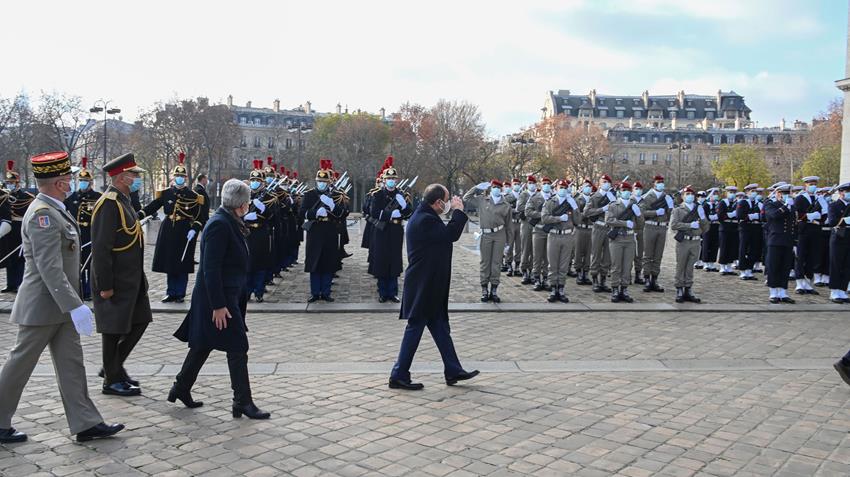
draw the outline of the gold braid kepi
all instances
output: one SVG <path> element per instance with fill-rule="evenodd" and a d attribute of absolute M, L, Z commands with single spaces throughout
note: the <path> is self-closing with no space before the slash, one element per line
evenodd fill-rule
<path fill-rule="evenodd" d="M 70 157 L 65 151 L 59 151 L 42 154 L 35 156 L 30 159 L 34 176 L 38 179 L 41 178 L 51 178 L 71 174 L 71 164 Z"/>

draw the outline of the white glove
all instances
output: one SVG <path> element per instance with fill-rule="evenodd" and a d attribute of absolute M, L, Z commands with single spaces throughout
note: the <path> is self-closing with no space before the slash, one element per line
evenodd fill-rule
<path fill-rule="evenodd" d="M 9 233 L 12 229 L 11 225 L 7 222 L 3 221 L 5 222 L 0 223 L 0 238 L 1 238 Z"/>
<path fill-rule="evenodd" d="M 668 195 L 665 196 L 665 197 L 667 205 L 667 208 L 671 208 L 672 210 L 673 206 L 674 206 L 672 197 Z"/>
<path fill-rule="evenodd" d="M 701 220 L 705 220 L 706 218 L 705 211 L 701 206 L 697 206 L 699 207 L 698 212 L 699 217 Z"/>
<path fill-rule="evenodd" d="M 818 201 L 821 207 L 821 209 L 825 211 L 829 209 L 828 204 L 824 198 L 819 196 Z"/>
<path fill-rule="evenodd" d="M 736 218 L 737 216 L 737 210 L 736 210 L 727 214 L 728 217 L 731 218 Z"/>
<path fill-rule="evenodd" d="M 488 182 L 483 182 L 476 185 L 476 189 L 483 191 L 490 187 L 490 183 Z"/>
<path fill-rule="evenodd" d="M 256 209 L 260 211 L 260 213 L 264 213 L 266 209 L 266 205 L 261 201 L 257 198 L 255 198 L 252 202 Z"/>
<path fill-rule="evenodd" d="M 567 214 L 563 214 L 560 216 L 560 220 L 563 222 L 568 222 L 569 220 L 569 215 Z"/>
<path fill-rule="evenodd" d="M 846 217 L 844 217 L 843 220 L 845 223 L 845 224 L 850 225 L 850 216 Z"/>
<path fill-rule="evenodd" d="M 632 229 L 634 228 L 634 222 L 630 220 L 627 220 L 626 223 L 627 228 Z"/>
<path fill-rule="evenodd" d="M 251 212 L 243 216 L 243 221 L 252 221 L 257 220 L 258 216 L 257 216 L 256 212 Z"/>
<path fill-rule="evenodd" d="M 482 235 L 482 234 L 480 231 L 477 231 L 473 233 L 474 240 L 479 241 Z"/>
<path fill-rule="evenodd" d="M 792 200 L 790 196 L 789 196 L 785 198 L 785 203 L 788 207 L 789 206 L 793 205 L 794 201 Z"/>
<path fill-rule="evenodd" d="M 395 196 L 396 200 L 396 201 L 402 209 L 406 208 L 406 204 L 407 205 L 405 200 L 401 194 L 398 194 Z"/>
<path fill-rule="evenodd" d="M 321 202 L 332 210 L 334 210 L 333 209 L 335 205 L 333 199 L 329 196 L 322 194 L 321 193 L 320 198 Z"/>
<path fill-rule="evenodd" d="M 394 219 L 401 218 L 401 214 L 399 210 L 395 209 L 396 210 L 393 210 L 390 217 Z"/>
<path fill-rule="evenodd" d="M 576 201 L 571 197 L 567 197 L 567 200 L 570 205 L 573 208 L 571 209 L 577 210 L 578 208 Z"/>
<path fill-rule="evenodd" d="M 616 199 L 612 192 L 611 193 L 610 191 L 606 193 L 606 196 L 610 202 L 614 202 Z"/>
<path fill-rule="evenodd" d="M 751 220 L 756 220 L 759 218 L 759 214 L 757 213 L 750 213 L 752 214 L 748 214 L 748 219 Z"/>
<path fill-rule="evenodd" d="M 657 216 L 664 216 L 666 212 L 666 209 L 662 208 L 660 208 L 655 211 Z"/>
<path fill-rule="evenodd" d="M 636 204 L 632 204 L 631 208 L 632 208 L 633 213 L 637 216 L 641 216 L 641 211 L 638 205 Z"/>
<path fill-rule="evenodd" d="M 690 227 L 693 229 L 697 229 L 701 226 L 700 225 L 698 221 L 694 221 L 690 223 Z"/>
<path fill-rule="evenodd" d="M 606 205 L 602 207 L 603 212 L 607 212 L 609 208 L 609 207 L 610 206 Z"/>
<path fill-rule="evenodd" d="M 320 207 L 316 212 L 316 216 L 319 217 L 327 217 L 328 214 L 326 209 L 324 207 Z"/>
<path fill-rule="evenodd" d="M 820 212 L 813 212 L 811 213 L 807 213 L 806 216 L 809 221 L 815 220 L 819 220 L 821 217 L 821 216 Z"/>
<path fill-rule="evenodd" d="M 718 219 L 718 215 L 716 214 L 712 214 L 708 216 L 711 221 L 717 221 Z"/>
<path fill-rule="evenodd" d="M 758 205 L 760 211 L 764 210 L 764 204 L 761 202 L 759 202 Z"/>
<path fill-rule="evenodd" d="M 84 304 L 70 311 L 71 318 L 78 334 L 87 336 L 91 336 L 93 333 L 93 315 L 91 310 Z"/>
<path fill-rule="evenodd" d="M 196 235 L 197 232 L 193 229 L 190 229 L 187 234 L 187 241 L 191 241 Z"/>

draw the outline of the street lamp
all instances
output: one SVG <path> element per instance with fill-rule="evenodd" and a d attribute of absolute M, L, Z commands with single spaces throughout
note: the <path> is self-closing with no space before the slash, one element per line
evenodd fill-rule
<path fill-rule="evenodd" d="M 89 111 L 90 113 L 95 114 L 102 112 L 104 113 L 103 126 L 103 165 L 105 166 L 107 159 L 107 123 L 108 115 L 113 115 L 121 112 L 120 108 L 108 108 L 111 101 L 107 101 L 100 99 L 95 102 L 93 106 Z M 102 170 L 103 184 L 104 188 L 106 187 L 107 177 L 107 172 Z"/>
<path fill-rule="evenodd" d="M 691 149 L 691 145 L 677 142 L 672 144 L 667 148 L 670 150 L 674 150 L 678 149 L 677 175 L 677 182 L 676 184 L 677 188 L 681 188 L 682 162 L 682 151 Z"/>
<path fill-rule="evenodd" d="M 510 139 L 510 143 L 520 147 L 516 150 L 515 158 L 516 157 L 517 168 L 525 164 L 526 158 L 526 148 L 532 147 L 536 144 L 535 139 L 531 138 L 526 138 L 525 136 L 521 136 L 517 137 L 515 136 Z"/>
<path fill-rule="evenodd" d="M 297 132 L 297 146 L 298 150 L 297 161 L 297 166 L 296 170 L 301 174 L 303 174 L 302 167 L 301 169 L 302 163 L 303 150 L 302 145 L 302 134 L 305 135 L 312 131 L 312 127 L 305 125 L 301 125 L 294 127 L 290 127 L 287 129 L 289 133 L 293 133 Z"/>

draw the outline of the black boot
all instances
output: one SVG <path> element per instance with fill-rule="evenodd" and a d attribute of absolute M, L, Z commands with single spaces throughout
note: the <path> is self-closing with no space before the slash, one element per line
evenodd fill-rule
<path fill-rule="evenodd" d="M 247 366 L 247 362 L 248 358 L 246 353 L 233 353 L 229 352 L 227 355 L 227 362 L 234 396 L 232 408 L 232 414 L 234 418 L 238 418 L 244 415 L 252 419 L 269 419 L 270 413 L 260 410 L 253 402 L 252 397 Z"/>
<path fill-rule="evenodd" d="M 676 295 L 675 302 L 678 303 L 682 303 L 685 301 L 684 292 L 682 287 L 676 287 Z"/>
<path fill-rule="evenodd" d="M 558 287 L 558 298 L 560 302 L 565 303 L 569 303 L 569 298 L 566 296 L 564 287 L 562 287 L 564 286 Z"/>
<path fill-rule="evenodd" d="M 172 403 L 174 403 L 179 399 L 183 403 L 185 407 L 190 408 L 197 408 L 203 406 L 203 402 L 199 401 L 194 401 L 192 397 L 190 392 L 178 389 L 177 383 L 175 382 L 172 387 L 168 395 L 167 400 Z"/>
<path fill-rule="evenodd" d="M 649 292 L 653 291 L 653 279 L 651 275 L 645 275 L 644 278 L 644 285 L 643 292 Z"/>
<path fill-rule="evenodd" d="M 572 267 L 569 267 L 567 272 L 567 276 L 572 277 L 577 277 L 578 275 L 579 274 L 575 271 L 573 271 Z"/>
<path fill-rule="evenodd" d="M 635 274 L 634 283 L 637 285 L 641 285 L 645 284 L 645 280 L 642 276 L 640 272 L 641 271 L 636 271 Z"/>
<path fill-rule="evenodd" d="M 535 291 L 543 291 L 544 289 L 543 279 L 542 276 L 538 276 L 535 280 L 535 285 L 533 289 Z"/>
<path fill-rule="evenodd" d="M 526 271 L 522 273 L 523 279 L 520 284 L 527 285 L 532 284 L 533 282 L 531 278 L 530 272 Z"/>
<path fill-rule="evenodd" d="M 600 288 L 601 288 L 603 292 L 611 292 L 612 290 L 611 288 L 606 285 L 607 275 L 602 275 L 600 281 Z"/>
<path fill-rule="evenodd" d="M 490 300 L 494 303 L 500 303 L 501 301 L 500 297 L 497 294 L 498 285 L 491 284 L 490 296 Z"/>
<path fill-rule="evenodd" d="M 660 292 L 662 293 L 666 290 L 658 284 L 658 275 L 653 273 L 652 278 L 652 284 L 653 286 L 652 291 L 656 292 Z"/>
<path fill-rule="evenodd" d="M 701 299 L 692 294 L 691 287 L 685 287 L 684 290 L 684 299 L 687 301 L 694 303 L 701 303 Z"/>
<path fill-rule="evenodd" d="M 635 300 L 628 294 L 627 290 L 628 286 L 620 286 L 619 289 L 619 295 L 621 300 L 627 303 L 631 303 Z"/>
<path fill-rule="evenodd" d="M 480 297 L 481 302 L 486 302 L 490 301 L 490 293 L 487 286 L 486 285 L 482 285 L 482 290 L 481 299 Z"/>
<path fill-rule="evenodd" d="M 611 293 L 611 302 L 613 303 L 617 303 L 621 301 L 621 296 L 618 289 L 615 288 Z"/>
<path fill-rule="evenodd" d="M 598 276 L 594 275 L 592 277 L 592 284 L 593 286 L 592 291 L 596 293 L 600 293 L 604 291 L 601 287 L 599 283 Z"/>
<path fill-rule="evenodd" d="M 559 292 L 557 287 L 554 287 L 549 296 L 546 300 L 550 303 L 553 303 L 559 300 Z"/>
<path fill-rule="evenodd" d="M 548 278 L 544 277 L 543 282 L 543 287 L 544 291 L 552 291 L 553 287 L 548 281 Z"/>
<path fill-rule="evenodd" d="M 591 285 L 592 281 L 588 278 L 588 270 L 582 270 L 581 275 L 580 273 L 581 280 L 582 281 L 577 284 L 582 285 Z"/>

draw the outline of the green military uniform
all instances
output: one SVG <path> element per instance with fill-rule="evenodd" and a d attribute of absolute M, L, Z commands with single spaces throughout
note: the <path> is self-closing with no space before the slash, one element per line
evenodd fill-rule
<path fill-rule="evenodd" d="M 644 284 L 645 280 L 642 278 L 642 274 L 644 253 L 644 235 L 645 221 L 641 221 L 641 225 L 635 229 L 636 247 L 636 252 L 634 262 L 634 284 Z M 643 204 L 644 195 L 637 196 L 636 191 L 640 188 L 642 191 L 642 184 L 639 182 L 635 182 L 634 187 L 633 200 L 639 207 Z"/>
<path fill-rule="evenodd" d="M 548 302 L 560 301 L 565 303 L 569 301 L 564 291 L 570 259 L 575 245 L 575 224 L 581 221 L 581 213 L 575 200 L 568 195 L 561 197 L 556 194 L 544 204 L 541 216 L 541 221 L 548 236 L 547 245 L 548 281 L 552 289 Z M 561 186 L 566 190 L 566 183 L 562 182 Z"/>
<path fill-rule="evenodd" d="M 676 234 L 676 262 L 675 285 L 677 292 L 676 302 L 690 301 L 698 303 L 700 300 L 693 295 L 691 291 L 693 284 L 694 264 L 699 258 L 701 247 L 702 235 L 710 229 L 710 223 L 703 207 L 693 202 L 689 204 L 684 202 L 672 210 L 670 226 L 672 230 Z M 686 188 L 685 193 L 693 197 L 693 191 Z"/>
<path fill-rule="evenodd" d="M 530 284 L 533 282 L 531 274 L 533 258 L 533 242 L 532 238 L 533 232 L 533 227 L 530 220 L 525 214 L 525 210 L 528 200 L 534 195 L 540 192 L 536 192 L 536 180 L 533 176 L 529 176 L 527 182 L 527 187 L 520 193 L 516 207 L 521 221 L 520 226 L 521 260 L 520 267 L 523 277 L 522 284 Z M 533 184 L 535 191 L 529 190 L 529 184 Z"/>
<path fill-rule="evenodd" d="M 521 231 L 522 220 L 520 218 L 521 214 L 517 208 L 522 191 L 516 191 L 512 189 L 503 195 L 511 210 L 511 219 L 508 225 L 507 238 L 507 247 L 505 253 L 505 263 L 508 268 L 508 276 L 517 276 L 521 275 L 520 266 L 522 252 Z M 514 184 L 519 187 L 518 180 Z"/>
<path fill-rule="evenodd" d="M 591 196 L 582 192 L 577 196 L 576 201 L 579 209 L 582 213 L 580 221 L 576 221 L 576 230 L 574 260 L 574 264 L 577 274 L 576 283 L 579 285 L 588 285 L 592 283 L 589 277 L 591 262 L 591 237 L 593 221 L 584 215 L 584 211 L 588 204 Z M 584 185 L 591 185 L 587 183 Z"/>
<path fill-rule="evenodd" d="M 543 224 L 540 223 L 544 203 L 551 198 L 551 193 L 545 193 L 541 192 L 530 197 L 525 208 L 525 214 L 533 226 L 532 239 L 533 258 L 532 275 L 535 281 L 534 291 L 548 290 L 549 286 L 546 274 L 548 269 L 547 248 L 548 234 L 543 229 Z M 542 182 L 549 183 L 548 179 L 544 178 Z"/>
<path fill-rule="evenodd" d="M 658 285 L 657 281 L 659 274 L 664 251 L 670 218 L 670 213 L 673 208 L 673 198 L 669 195 L 654 188 L 645 194 L 640 205 L 645 222 L 644 238 L 644 250 L 643 271 L 646 282 L 644 291 L 651 291 L 664 292 L 663 288 Z M 655 184 L 663 184 L 663 177 L 655 176 Z"/>
<path fill-rule="evenodd" d="M 592 221 L 591 238 L 591 260 L 590 271 L 595 292 L 612 291 L 606 284 L 606 279 L 611 266 L 611 260 L 608 234 L 608 228 L 605 223 L 605 216 L 609 203 L 615 201 L 613 193 L 600 190 L 591 196 L 590 201 L 585 207 L 583 213 L 588 221 Z"/>
<path fill-rule="evenodd" d="M 484 196 L 488 183 L 483 183 L 472 188 L 464 194 L 463 201 L 476 203 L 479 216 L 479 226 L 481 231 L 480 244 L 480 282 L 482 289 L 481 301 L 489 301 L 500 302 L 497 292 L 500 281 L 501 265 L 503 252 L 507 239 L 511 213 L 510 205 L 501 195 L 501 182 L 493 181 L 489 185 L 493 191 L 498 190 L 498 196 L 495 191 Z"/>
<path fill-rule="evenodd" d="M 626 291 L 631 279 L 631 269 L 636 251 L 636 246 L 634 233 L 640 214 L 640 210 L 633 202 L 621 198 L 614 202 L 610 203 L 605 216 L 605 223 L 616 236 L 610 239 L 610 251 L 612 264 L 611 271 L 612 302 L 625 301 L 629 302 L 633 301 Z M 621 187 L 622 190 L 630 190 L 630 187 L 626 188 L 624 183 Z"/>

